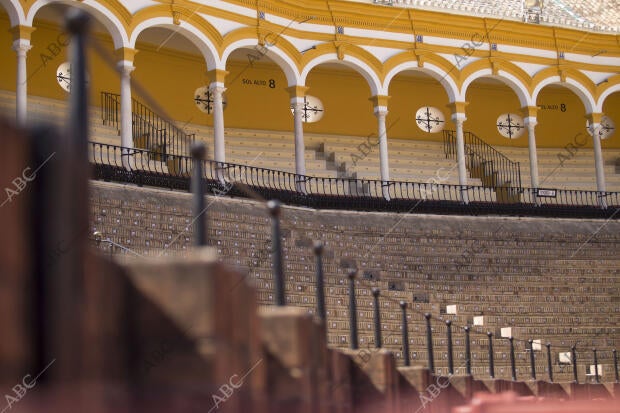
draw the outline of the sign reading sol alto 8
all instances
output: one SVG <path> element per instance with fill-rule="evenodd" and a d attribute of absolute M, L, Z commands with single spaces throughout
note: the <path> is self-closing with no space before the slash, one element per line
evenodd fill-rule
<path fill-rule="evenodd" d="M 274 79 L 263 80 L 261 79 L 249 79 L 245 78 L 241 80 L 243 85 L 252 86 L 256 86 L 267 87 L 272 88 L 272 89 L 276 87 L 276 83 Z"/>

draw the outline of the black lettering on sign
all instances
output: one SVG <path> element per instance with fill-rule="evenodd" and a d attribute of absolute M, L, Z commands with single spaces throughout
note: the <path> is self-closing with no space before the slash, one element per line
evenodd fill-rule
<path fill-rule="evenodd" d="M 248 79 L 244 78 L 243 80 L 242 78 L 242 84 L 245 85 L 262 86 L 266 87 L 267 86 L 272 89 L 276 88 L 276 83 L 274 79 L 265 80 L 257 79 Z"/>

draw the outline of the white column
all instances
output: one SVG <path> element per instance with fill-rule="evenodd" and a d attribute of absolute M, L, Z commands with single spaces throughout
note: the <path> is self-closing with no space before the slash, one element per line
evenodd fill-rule
<path fill-rule="evenodd" d="M 130 148 L 134 148 L 133 141 L 133 130 L 132 107 L 131 78 L 131 73 L 134 69 L 133 63 L 125 60 L 118 63 L 120 74 L 120 130 L 121 138 L 122 156 L 121 154 L 123 168 L 131 170 L 131 152 Z"/>
<path fill-rule="evenodd" d="M 303 128 L 303 117 L 302 119 L 304 104 L 304 97 L 293 97 L 291 100 L 291 105 L 293 109 L 294 119 L 295 152 L 295 173 L 301 177 L 297 177 L 296 187 L 297 191 L 305 193 L 306 191 L 304 179 L 306 174 L 305 159 L 305 148 Z"/>
<path fill-rule="evenodd" d="M 388 113 L 388 109 L 384 106 L 375 106 L 374 113 L 378 121 L 378 126 L 380 166 L 380 173 L 382 184 L 382 192 L 385 199 L 390 201 L 388 181 L 390 182 L 387 138 L 386 117 Z"/>
<path fill-rule="evenodd" d="M 452 119 L 456 126 L 456 141 L 458 173 L 461 197 L 461 201 L 466 204 L 469 202 L 467 190 L 468 182 L 464 138 L 464 122 L 467 119 L 464 113 L 457 112 L 452 115 Z"/>
<path fill-rule="evenodd" d="M 217 162 L 225 162 L 225 152 L 224 129 L 223 100 L 223 94 L 226 89 L 220 82 L 216 83 L 212 83 L 209 89 L 212 94 L 213 99 L 214 145 L 214 160 Z"/>
<path fill-rule="evenodd" d="M 537 152 L 535 132 L 535 128 L 537 124 L 537 119 L 534 117 L 527 117 L 524 119 L 524 123 L 527 128 L 528 132 L 528 140 L 529 156 L 530 166 L 531 186 L 533 189 L 537 189 L 539 185 L 539 176 L 538 169 Z"/>
<path fill-rule="evenodd" d="M 599 204 L 602 208 L 606 208 L 607 206 L 605 195 L 606 189 L 605 175 L 604 168 L 604 162 L 601 145 L 599 131 L 600 133 L 600 123 L 591 123 L 590 127 L 592 132 L 596 174 L 597 190 L 599 193 Z"/>
<path fill-rule="evenodd" d="M 132 113 L 132 102 L 131 79 L 131 73 L 135 68 L 131 62 L 123 61 L 119 63 L 119 67 L 121 76 L 120 99 L 120 122 L 121 146 L 127 148 L 133 148 Z"/>
<path fill-rule="evenodd" d="M 27 121 L 27 60 L 27 52 L 31 49 L 30 40 L 26 39 L 18 39 L 13 42 L 13 48 L 17 55 L 17 68 L 16 91 L 16 121 L 19 126 L 25 126 Z"/>

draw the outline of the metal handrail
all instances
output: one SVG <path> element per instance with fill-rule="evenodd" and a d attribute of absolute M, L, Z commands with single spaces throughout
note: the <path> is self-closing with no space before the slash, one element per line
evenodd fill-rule
<path fill-rule="evenodd" d="M 461 201 L 461 189 L 459 185 L 396 181 L 384 182 L 380 180 L 345 178 L 328 178 L 299 175 L 289 172 L 251 166 L 204 160 L 203 175 L 209 192 L 215 194 L 229 194 L 239 196 L 248 196 L 247 189 L 267 198 L 277 198 L 287 203 L 315 207 L 396 211 L 475 213 L 485 212 L 494 213 L 507 212 L 513 214 L 528 213 L 537 215 L 566 216 L 611 217 L 614 208 L 620 208 L 620 192 L 604 192 L 584 190 L 540 189 L 510 187 L 494 188 L 473 185 L 466 187 L 470 205 L 464 205 Z M 98 179 L 188 190 L 193 161 L 191 157 L 176 155 L 168 155 L 163 159 L 155 152 L 137 148 L 127 148 L 90 141 L 90 160 L 95 166 L 95 175 Z"/>
<path fill-rule="evenodd" d="M 195 134 L 187 134 L 175 125 L 134 98 L 132 98 L 132 136 L 134 141 L 143 139 L 152 145 L 146 148 L 160 148 L 156 152 L 166 154 L 185 155 L 189 156 L 191 144 L 195 141 Z M 120 95 L 108 92 L 102 91 L 101 96 L 102 117 L 103 123 L 119 128 L 120 122 Z"/>
<path fill-rule="evenodd" d="M 464 136 L 465 152 L 470 172 L 476 168 L 480 168 L 481 173 L 489 176 L 489 182 L 484 186 L 495 187 L 503 187 L 507 186 L 521 188 L 522 186 L 520 167 L 520 163 L 512 160 L 502 153 L 471 132 L 465 131 Z M 456 132 L 451 130 L 444 130 L 444 149 L 446 156 L 456 159 Z"/>

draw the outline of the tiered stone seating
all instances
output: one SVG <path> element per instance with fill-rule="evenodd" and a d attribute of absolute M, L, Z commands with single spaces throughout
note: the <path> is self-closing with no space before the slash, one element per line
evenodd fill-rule
<path fill-rule="evenodd" d="M 434 350 L 438 373 L 447 373 L 445 319 L 452 319 L 456 372 L 464 372 L 463 325 L 472 325 L 474 316 L 484 315 L 484 324 L 472 329 L 473 373 L 487 378 L 487 330 L 494 333 L 496 376 L 510 379 L 508 341 L 499 337 L 501 327 L 513 327 L 519 378 L 529 377 L 529 352 L 526 340 L 530 338 L 552 343 L 554 378 L 558 381 L 572 381 L 572 367 L 558 364 L 558 353 L 568 351 L 575 342 L 579 350 L 579 378 L 585 380 L 585 366 L 590 360 L 592 347 L 609 350 L 620 344 L 617 328 L 620 317 L 618 301 L 620 263 L 617 258 L 619 225 L 612 220 L 601 227 L 601 222 L 581 220 L 468 218 L 316 211 L 298 208 L 285 208 L 282 218 L 287 303 L 315 311 L 314 265 L 310 240 L 321 239 L 326 243 L 325 264 L 329 344 L 344 348 L 349 346 L 348 282 L 344 269 L 353 266 L 360 268 L 356 285 L 361 349 L 374 347 L 372 326 L 373 306 L 370 288 L 380 287 L 384 345 L 402 359 L 399 299 L 408 302 L 411 359 L 414 365 L 427 365 L 424 312 L 432 314 Z M 94 227 L 120 244 L 146 255 L 165 255 L 167 250 L 183 250 L 189 248 L 191 236 L 190 195 L 165 191 L 125 188 L 112 184 L 93 183 L 93 217 Z M 208 211 L 210 238 L 225 261 L 248 272 L 248 278 L 257 286 L 259 302 L 273 304 L 273 281 L 270 262 L 269 219 L 263 206 L 254 202 L 217 197 Z M 536 352 L 536 367 L 539 377 L 546 377 L 546 349 Z M 609 354 L 599 358 L 607 378 L 613 377 Z M 446 305 L 456 305 L 457 314 L 446 314 Z"/>
<path fill-rule="evenodd" d="M 68 118 L 68 100 L 60 100 L 28 95 L 28 120 L 30 124 L 45 123 L 50 123 L 61 128 L 65 126 Z M 100 143 L 114 145 L 120 145 L 120 137 L 117 129 L 103 124 L 101 114 L 101 109 L 96 106 L 90 106 L 89 112 L 90 139 Z M 10 91 L 0 90 L 0 112 L 7 115 L 10 119 L 15 117 L 15 93 Z"/>
<path fill-rule="evenodd" d="M 410 182 L 428 182 L 433 177 L 438 183 L 453 184 L 458 184 L 458 175 L 454 162 L 445 158 L 443 151 L 443 143 L 437 142 L 396 139 L 388 139 L 388 152 L 391 180 Z M 368 142 L 364 137 L 324 135 L 310 135 L 305 137 L 306 145 L 320 147 L 328 156 L 333 154 L 334 160 L 338 165 L 345 163 L 346 170 L 360 179 L 379 179 L 380 175 L 379 162 L 379 149 L 377 145 L 370 146 L 371 150 L 365 148 L 359 149 L 358 145 Z M 480 185 L 480 180 L 472 179 L 469 184 Z M 437 176 L 439 170 L 441 172 L 440 177 L 446 179 L 440 181 Z M 373 138 L 370 143 L 374 143 Z"/>
<path fill-rule="evenodd" d="M 295 155 L 294 136 L 293 132 L 251 130 L 231 128 L 225 128 L 226 162 L 231 163 L 280 170 L 295 173 Z M 307 175 L 329 178 L 336 178 L 336 172 L 327 168 L 324 160 L 317 159 L 315 150 L 308 148 L 305 152 L 306 171 Z M 190 133 L 195 133 L 198 139 L 205 141 L 211 153 L 213 145 L 213 129 L 204 125 L 188 124 L 183 128 Z"/>

